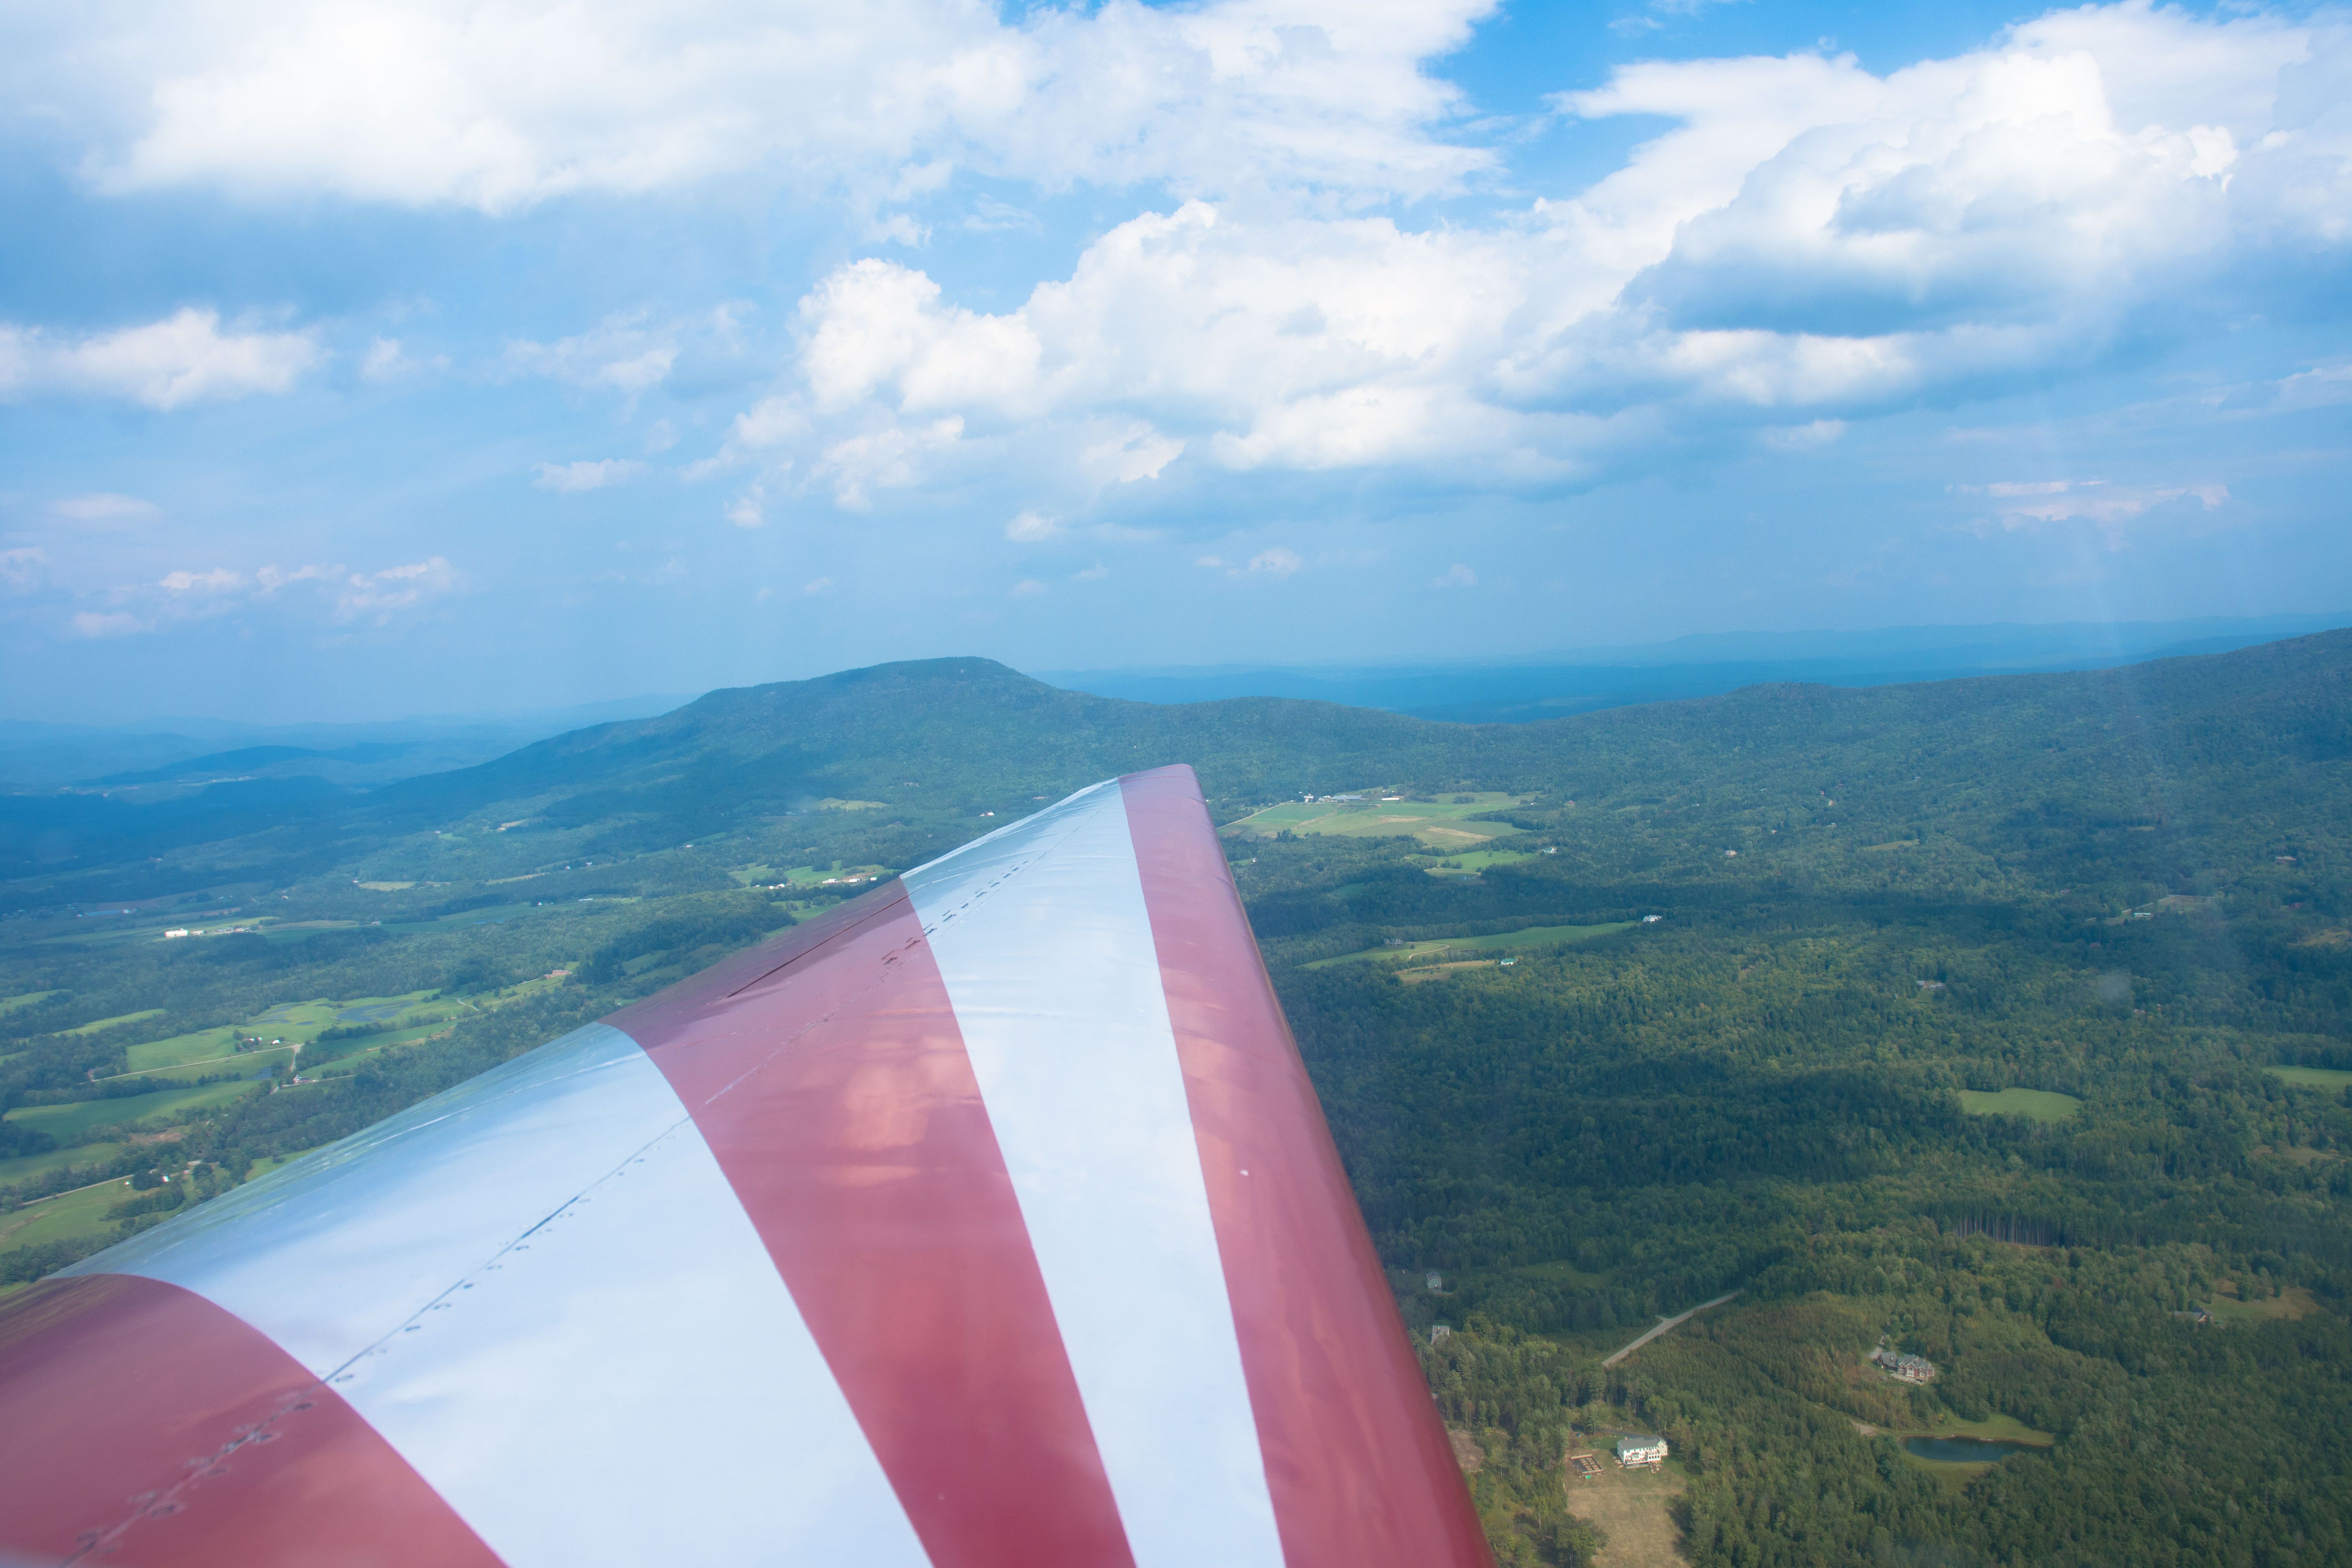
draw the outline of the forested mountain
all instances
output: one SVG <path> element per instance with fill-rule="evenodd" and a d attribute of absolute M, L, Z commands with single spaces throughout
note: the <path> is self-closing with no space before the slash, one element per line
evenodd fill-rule
<path fill-rule="evenodd" d="M 517 1052 L 1084 783 L 1176 760 L 1198 767 L 1311 1070 L 1506 1563 L 1575 1562 L 1594 1543 L 1561 1481 L 1562 1453 L 1629 1428 L 1668 1435 L 1681 1548 L 1701 1564 L 2331 1563 L 2352 1560 L 2352 632 L 2116 669 L 1850 689 L 1784 685 L 1535 724 L 1473 726 L 1270 698 L 1160 708 L 1054 689 L 982 659 L 937 660 L 712 694 L 667 715 L 561 735 L 483 765 L 352 795 L 136 805 L 92 795 L 26 804 L 9 821 L 0 966 L 0 1278 L 20 1281 Z M 1999 1464 L 1938 1467 L 1901 1448 L 1904 1433 L 2002 1435 L 2029 1446 Z M 1612 1366 L 1602 1360 L 1654 1321 L 1737 1289 L 1741 1294 Z M 1896 1384 L 1864 1361 L 1880 1342 L 1937 1363 L 1927 1386 Z"/>

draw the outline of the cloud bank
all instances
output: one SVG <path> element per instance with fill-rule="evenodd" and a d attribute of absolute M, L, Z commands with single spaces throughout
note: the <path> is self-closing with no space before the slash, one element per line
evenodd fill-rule
<path fill-rule="evenodd" d="M 799 302 L 803 331 L 793 374 L 735 425 L 733 452 L 788 458 L 802 486 L 828 485 L 842 506 L 1004 465 L 1035 476 L 1039 504 L 1159 478 L 1178 461 L 1214 474 L 1408 468 L 1455 485 L 1530 489 L 1587 483 L 1664 452 L 1748 429 L 1769 448 L 1794 454 L 1831 445 L 1857 418 L 2095 372 L 2126 342 L 2207 329 L 2231 306 L 2238 270 L 2340 265 L 2352 206 L 2352 50 L 2343 31 L 2256 15 L 2216 23 L 2128 3 L 2058 14 L 2012 29 L 1987 49 L 1876 77 L 1851 58 L 1811 56 L 1637 65 L 1556 105 L 1579 120 L 1656 116 L 1671 123 L 1617 172 L 1573 197 L 1538 200 L 1488 226 L 1407 228 L 1396 217 L 1195 200 L 1118 225 L 1016 309 L 993 315 L 956 305 L 919 268 L 877 257 L 840 266 Z"/>
<path fill-rule="evenodd" d="M 323 0 L 265 6 L 198 0 L 167 14 L 126 4 L 16 23 L 20 58 L 72 53 L 78 91 L 56 110 L 91 142 L 90 174 L 111 191 L 196 184 L 260 195 L 310 194 L 503 213 L 576 192 L 641 193 L 771 168 L 819 186 L 849 185 L 872 203 L 936 186 L 957 165 L 1051 185 L 1166 182 L 1186 191 L 1228 190 L 1235 181 L 1381 192 L 1444 189 L 1493 163 L 1491 153 L 1429 135 L 1455 110 L 1459 95 L 1423 63 L 1461 44 L 1494 0 L 1368 0 L 1340 8 L 1305 0 L 1240 0 L 1169 8 L 1116 0 L 1091 9 L 1041 7 L 1014 22 L 978 0 L 890 0 L 848 8 L 811 0 L 476 4 Z M 52 98 L 49 81 L 22 80 L 32 99 Z"/>

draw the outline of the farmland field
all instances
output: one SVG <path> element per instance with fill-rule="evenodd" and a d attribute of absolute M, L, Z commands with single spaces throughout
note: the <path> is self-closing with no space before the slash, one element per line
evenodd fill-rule
<path fill-rule="evenodd" d="M 1601 1473 L 1595 1478 L 1567 1480 L 1569 1510 L 1603 1531 L 1606 1542 L 1591 1560 L 1595 1568 L 1679 1568 L 1686 1560 L 1679 1548 L 1679 1533 L 1671 1512 L 1674 1502 L 1685 1489 L 1684 1479 L 1675 1468 L 1626 1469 L 1616 1465 L 1605 1439 L 1595 1439 Z"/>
<path fill-rule="evenodd" d="M 1379 959 L 1422 960 L 1450 952 L 1492 952 L 1504 957 L 1514 952 L 1587 941 L 1633 928 L 1637 922 L 1621 921 L 1596 924 L 1533 927 L 1500 934 L 1416 942 L 1369 949 L 1308 963 L 1304 968 L 1318 969 L 1335 964 Z"/>
<path fill-rule="evenodd" d="M 2352 1085 L 2352 1070 L 2345 1070 L 2298 1066 L 2272 1066 L 2263 1070 L 2285 1082 L 2303 1087 L 2332 1091 L 2340 1091 Z"/>
<path fill-rule="evenodd" d="M 1504 792 L 1477 792 L 1434 800 L 1383 799 L 1368 790 L 1364 801 L 1287 803 L 1266 808 L 1226 826 L 1222 831 L 1234 837 L 1257 837 L 1286 831 L 1297 835 L 1360 837 L 1409 837 L 1442 853 L 1467 849 L 1517 831 L 1506 823 L 1471 822 L 1467 818 L 1520 803 L 1523 797 Z"/>
<path fill-rule="evenodd" d="M 2072 1118 L 2080 1110 L 2081 1101 L 2071 1095 L 2014 1087 L 1993 1092 L 1961 1090 L 1960 1098 L 1964 1110 L 1973 1115 L 2021 1115 L 2043 1123 L 2057 1123 Z"/>
<path fill-rule="evenodd" d="M 105 1100 L 85 1100 L 60 1105 L 20 1107 L 6 1112 L 6 1121 L 47 1134 L 60 1143 L 73 1142 L 100 1129 L 131 1126 L 167 1115 L 216 1108 L 254 1091 L 257 1086 L 243 1081 L 183 1089 L 162 1089 L 152 1093 Z"/>
<path fill-rule="evenodd" d="M 68 1239 L 100 1229 L 108 1208 L 130 1194 L 129 1178 L 117 1178 L 82 1190 L 50 1198 L 0 1215 L 0 1248 Z"/>

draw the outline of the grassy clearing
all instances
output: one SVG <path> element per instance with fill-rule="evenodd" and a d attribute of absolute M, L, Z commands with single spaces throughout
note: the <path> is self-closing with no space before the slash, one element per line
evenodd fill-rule
<path fill-rule="evenodd" d="M 2045 1448 L 2056 1443 L 2056 1434 L 2038 1430 L 2007 1415 L 1995 1414 L 1982 1420 L 1967 1420 L 1947 1410 L 1939 1410 L 1929 1425 L 1888 1430 L 1894 1437 L 1925 1436 L 2005 1441 Z"/>
<path fill-rule="evenodd" d="M 59 1148 L 36 1154 L 21 1156 L 0 1162 L 0 1184 L 7 1184 L 37 1176 L 58 1168 L 77 1165 L 100 1165 L 117 1157 L 125 1146 L 119 1143 L 102 1142 Z"/>
<path fill-rule="evenodd" d="M 2317 1300 L 2305 1287 L 2288 1286 L 2281 1295 L 2248 1300 L 2240 1299 L 2234 1292 L 2234 1283 L 2227 1282 L 2212 1301 L 2210 1309 L 2215 1318 L 2224 1322 L 2257 1322 L 2272 1321 L 2298 1321 L 2319 1310 Z"/>
<path fill-rule="evenodd" d="M 2263 1070 L 2293 1085 L 2332 1091 L 2340 1091 L 2352 1084 L 2352 1071 L 2293 1066 L 2273 1066 Z"/>
<path fill-rule="evenodd" d="M 1267 837 L 1285 830 L 1302 836 L 1411 837 L 1427 847 L 1443 851 L 1466 850 L 1517 831 L 1506 824 L 1468 822 L 1466 818 L 1529 798 L 1493 792 L 1428 801 L 1381 799 L 1376 792 L 1367 791 L 1365 800 L 1283 803 L 1228 825 L 1223 831 L 1241 837 Z"/>
<path fill-rule="evenodd" d="M 730 873 L 740 885 L 765 889 L 801 889 L 881 880 L 896 874 L 894 868 L 877 865 L 844 866 L 837 861 L 829 867 L 801 866 L 780 869 L 767 864 L 747 866 Z"/>
<path fill-rule="evenodd" d="M 2070 1119 L 2078 1114 L 2082 1101 L 2074 1097 L 2053 1091 L 2035 1090 L 2013 1087 L 1995 1092 L 1959 1090 L 1963 1110 L 1972 1115 L 2021 1115 L 2046 1124 L 2054 1124 Z"/>
<path fill-rule="evenodd" d="M 93 1021 L 62 1032 L 66 1035 L 83 1036 L 95 1033 L 121 1025 L 137 1022 L 162 1015 L 163 1009 L 154 1008 Z"/>
<path fill-rule="evenodd" d="M 340 1026 L 381 1025 L 383 1033 L 331 1042 L 314 1060 L 332 1059 L 425 1037 L 475 1005 L 457 999 L 443 1000 L 437 991 L 423 990 L 396 996 L 363 997 L 344 1001 L 324 998 L 277 1005 L 249 1020 L 131 1046 L 122 1077 L 149 1077 L 163 1084 L 235 1073 L 248 1077 L 291 1061 L 297 1047 L 313 1047 L 325 1030 Z M 550 989 L 557 982 L 543 978 L 509 988 L 488 1005 Z M 239 1051 L 239 1040 L 256 1037 L 272 1044 Z"/>
<path fill-rule="evenodd" d="M 129 1178 L 114 1178 L 88 1188 L 42 1200 L 9 1214 L 0 1215 L 0 1248 L 71 1239 L 98 1232 L 108 1223 L 105 1211 L 131 1194 Z"/>
<path fill-rule="evenodd" d="M 1452 952 L 1497 952 L 1507 954 L 1524 950 L 1578 942 L 1632 928 L 1633 921 L 1590 925 L 1538 927 L 1486 936 L 1444 939 L 1379 947 L 1320 961 L 1303 966 L 1311 970 L 1345 963 L 1385 959 L 1410 962 Z"/>
<path fill-rule="evenodd" d="M 306 1079 L 346 1074 L 355 1069 L 362 1058 L 394 1047 L 414 1044 L 446 1032 L 450 1026 L 446 1020 L 436 1019 L 382 1034 L 328 1042 L 312 1047 L 298 1065 L 300 1075 Z"/>
<path fill-rule="evenodd" d="M 19 1009 L 36 1005 L 59 994 L 57 990 L 46 990 L 27 993 L 0 999 L 0 1016 Z"/>
<path fill-rule="evenodd" d="M 1657 1469 L 1622 1469 L 1609 1452 L 1611 1437 L 1598 1436 L 1589 1440 L 1601 1460 L 1601 1475 L 1589 1479 L 1570 1476 L 1565 1481 L 1569 1510 L 1602 1530 L 1607 1540 L 1593 1560 L 1595 1568 L 1682 1568 L 1686 1562 L 1680 1550 L 1680 1533 L 1669 1510 L 1685 1488 L 1684 1479 L 1672 1461 Z"/>
<path fill-rule="evenodd" d="M 249 1079 L 264 1076 L 279 1066 L 291 1063 L 296 1054 L 295 1047 L 266 1047 L 169 1066 L 111 1076 L 113 1079 L 134 1079 L 160 1087 L 173 1084 L 190 1085 L 230 1076 Z"/>
<path fill-rule="evenodd" d="M 1423 868 L 1433 876 L 1475 875 L 1493 866 L 1507 864 L 1534 858 L 1532 852 L 1507 850 L 1476 850 L 1456 856 L 1452 856 L 1436 865 Z"/>
<path fill-rule="evenodd" d="M 193 1088 L 163 1089 L 147 1094 L 51 1106 L 19 1107 L 5 1113 L 5 1120 L 48 1134 L 61 1145 L 79 1142 L 95 1131 L 118 1129 L 127 1130 L 171 1115 L 215 1108 L 255 1090 L 258 1086 L 245 1081 Z"/>
<path fill-rule="evenodd" d="M 136 1073 L 213 1060 L 235 1055 L 240 1030 L 233 1026 L 225 1026 L 132 1046 L 126 1050 L 126 1072 Z"/>

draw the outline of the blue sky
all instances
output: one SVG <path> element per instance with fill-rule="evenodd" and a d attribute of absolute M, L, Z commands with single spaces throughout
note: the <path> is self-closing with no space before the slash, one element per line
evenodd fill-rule
<path fill-rule="evenodd" d="M 160 23 L 146 5 L 16 6 L 0 15 L 0 647 L 7 717 L 106 721 L 172 712 L 320 720 L 534 706 L 800 676 L 889 658 L 981 652 L 1026 668 L 1500 658 L 1711 630 L 2235 615 L 2352 608 L 2345 415 L 2352 404 L 2352 19 L 2312 7 L 1927 7 L 1270 0 L 1006 9 L 933 0 L 871 4 L 192 4 Z"/>

